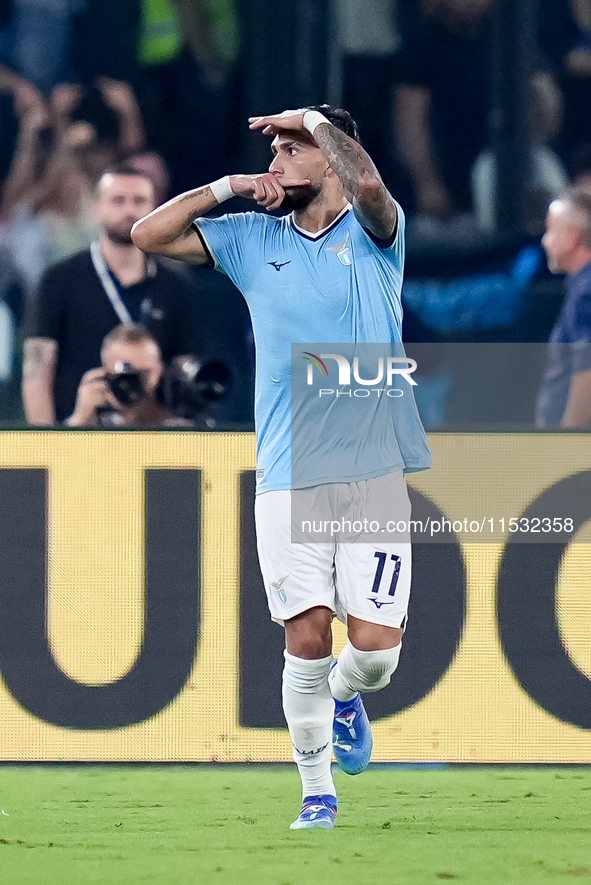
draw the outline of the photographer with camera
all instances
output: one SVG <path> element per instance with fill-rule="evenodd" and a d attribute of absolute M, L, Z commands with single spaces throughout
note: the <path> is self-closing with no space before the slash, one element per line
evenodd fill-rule
<path fill-rule="evenodd" d="M 34 426 L 52 426 L 73 413 L 79 384 L 85 373 L 99 364 L 102 339 L 118 324 L 142 323 L 156 339 L 165 364 L 184 359 L 196 350 L 194 291 L 190 283 L 152 256 L 147 256 L 134 245 L 130 234 L 133 224 L 155 205 L 154 185 L 148 176 L 131 167 L 121 166 L 103 173 L 97 186 L 94 203 L 94 215 L 100 226 L 100 235 L 90 248 L 49 268 L 44 275 L 39 292 L 27 316 L 24 349 L 22 394 L 27 422 Z"/>
<path fill-rule="evenodd" d="M 89 370 L 83 376 L 78 389 L 74 412 L 65 422 L 71 427 L 126 428 L 185 428 L 194 426 L 193 422 L 176 416 L 160 402 L 157 393 L 164 372 L 164 368 L 158 343 L 142 324 L 123 324 L 116 327 L 104 338 L 101 349 L 101 367 Z"/>

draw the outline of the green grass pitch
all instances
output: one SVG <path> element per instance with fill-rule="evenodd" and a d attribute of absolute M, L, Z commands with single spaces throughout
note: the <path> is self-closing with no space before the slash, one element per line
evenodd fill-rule
<path fill-rule="evenodd" d="M 256 766 L 80 766 L 0 766 L 0 882 L 10 885 L 206 885 L 426 885 L 447 879 L 472 885 L 518 885 L 591 881 L 591 768 L 456 768 L 434 769 L 374 768 L 355 778 L 336 772 L 340 809 L 335 830 L 291 831 L 287 828 L 299 809 L 299 783 L 295 768 Z"/>

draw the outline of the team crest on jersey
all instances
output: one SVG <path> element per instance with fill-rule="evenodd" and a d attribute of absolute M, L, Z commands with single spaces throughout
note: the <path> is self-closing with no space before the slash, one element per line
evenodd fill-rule
<path fill-rule="evenodd" d="M 284 577 L 275 582 L 271 582 L 272 587 L 276 592 L 281 602 L 284 603 L 287 601 L 287 595 L 282 585 L 286 581 L 288 576 L 284 576 Z"/>
<path fill-rule="evenodd" d="M 351 251 L 349 247 L 350 233 L 348 232 L 343 243 L 328 247 L 328 251 L 333 251 L 337 253 L 338 260 L 345 266 L 352 266 L 352 258 Z"/>

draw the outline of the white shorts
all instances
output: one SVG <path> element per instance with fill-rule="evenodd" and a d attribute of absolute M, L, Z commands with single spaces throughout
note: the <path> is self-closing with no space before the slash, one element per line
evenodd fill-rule
<path fill-rule="evenodd" d="M 410 531 L 396 533 L 396 541 L 392 543 L 377 541 L 343 543 L 336 540 L 326 543 L 292 543 L 292 492 L 287 489 L 258 494 L 255 505 L 255 514 L 258 554 L 272 619 L 280 624 L 312 607 L 326 606 L 346 625 L 348 615 L 370 622 L 395 627 L 405 627 L 410 592 L 411 574 L 411 554 Z M 389 475 L 352 483 L 338 483 L 340 503 L 349 496 L 350 502 L 371 498 L 372 488 L 379 488 L 379 496 L 383 496 L 385 483 L 392 502 L 391 514 L 399 528 L 410 520 L 410 503 L 403 471 L 398 471 Z M 305 490 L 313 497 L 321 487 Z"/>

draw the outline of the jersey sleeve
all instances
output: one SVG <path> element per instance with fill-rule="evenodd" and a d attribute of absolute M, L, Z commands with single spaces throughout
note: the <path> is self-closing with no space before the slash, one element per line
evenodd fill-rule
<path fill-rule="evenodd" d="M 197 218 L 194 224 L 213 260 L 215 269 L 226 274 L 239 289 L 243 289 L 246 273 L 247 257 L 259 241 L 258 231 L 265 218 L 254 212 L 229 214 L 214 218 Z"/>
<path fill-rule="evenodd" d="M 396 228 L 392 237 L 387 240 L 382 240 L 376 237 L 372 232 L 365 228 L 362 228 L 368 237 L 378 248 L 383 255 L 398 266 L 403 266 L 404 258 L 405 215 L 400 205 L 395 200 L 397 211 L 397 221 Z"/>

